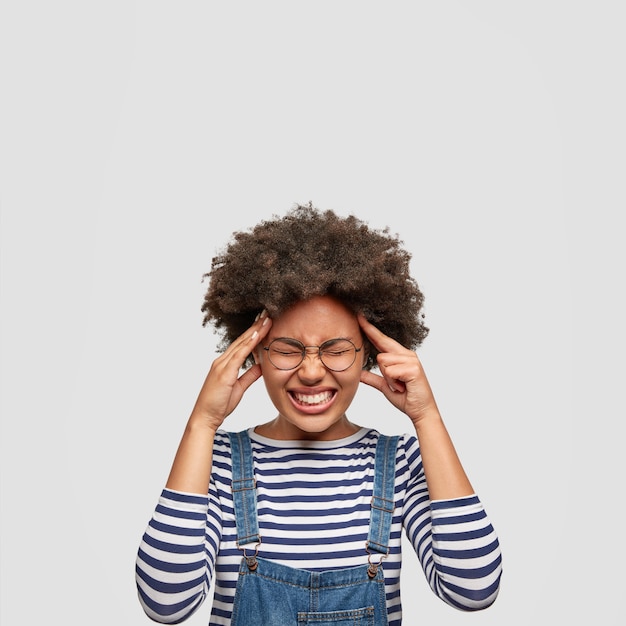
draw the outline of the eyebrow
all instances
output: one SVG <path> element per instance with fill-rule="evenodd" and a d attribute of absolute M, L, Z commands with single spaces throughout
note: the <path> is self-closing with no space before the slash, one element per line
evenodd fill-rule
<path fill-rule="evenodd" d="M 328 343 L 337 341 L 342 340 L 346 340 L 354 343 L 354 340 L 344 336 L 333 337 L 323 341 L 319 345 L 311 344 L 306 344 L 300 340 L 289 337 L 279 336 L 269 340 L 270 344 L 272 341 L 281 340 L 290 343 L 300 345 L 307 347 L 318 347 Z"/>

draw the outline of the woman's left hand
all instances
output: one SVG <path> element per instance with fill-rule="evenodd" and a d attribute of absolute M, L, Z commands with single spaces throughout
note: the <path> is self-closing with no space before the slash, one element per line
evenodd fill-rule
<path fill-rule="evenodd" d="M 416 426 L 421 419 L 438 412 L 436 402 L 429 383 L 417 354 L 413 351 L 404 347 L 396 341 L 383 333 L 366 319 L 363 315 L 359 314 L 358 319 L 361 328 L 370 342 L 379 352 L 377 360 L 381 375 L 365 370 L 361 374 L 361 382 L 377 389 L 382 392 L 391 403 L 406 414 Z"/>

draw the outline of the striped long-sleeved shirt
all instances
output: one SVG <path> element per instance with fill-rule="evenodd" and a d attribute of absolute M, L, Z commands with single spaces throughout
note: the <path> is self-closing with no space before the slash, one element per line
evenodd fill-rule
<path fill-rule="evenodd" d="M 375 450 L 379 433 L 366 428 L 349 437 L 334 441 L 275 441 L 260 436 L 250 429 L 256 478 L 260 535 L 259 556 L 293 567 L 316 571 L 344 568 L 367 563 L 366 543 L 373 483 Z M 208 594 L 211 584 L 215 586 L 210 626 L 229 625 L 242 552 L 237 547 L 231 483 L 230 441 L 222 430 L 215 437 L 212 475 L 207 495 L 191 494 L 164 489 L 141 542 L 136 563 L 136 577 L 140 602 L 149 618 L 162 623 L 180 623 L 200 606 Z M 402 618 L 400 593 L 401 537 L 403 530 L 414 548 L 431 589 L 443 600 L 457 609 L 472 611 L 490 606 L 498 594 L 501 571 L 501 556 L 498 538 L 477 495 L 451 500 L 430 501 L 417 440 L 414 435 L 403 435 L 396 450 L 395 507 L 392 524 L 390 553 L 383 563 L 389 624 L 399 626 Z"/>

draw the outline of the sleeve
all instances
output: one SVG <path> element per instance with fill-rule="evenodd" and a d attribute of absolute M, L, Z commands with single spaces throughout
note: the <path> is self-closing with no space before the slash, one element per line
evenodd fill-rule
<path fill-rule="evenodd" d="M 196 611 L 207 597 L 214 571 L 217 549 L 221 532 L 221 519 L 219 502 L 214 484 L 206 496 L 185 493 L 164 489 L 160 497 L 155 511 L 142 538 L 136 561 L 136 582 L 139 600 L 147 616 L 154 621 L 161 623 L 174 624 L 184 621 Z"/>
<path fill-rule="evenodd" d="M 498 594 L 502 572 L 502 560 L 499 540 L 483 506 L 476 494 L 459 499 L 430 501 L 417 440 L 414 436 L 407 435 L 404 442 L 409 474 L 404 504 L 403 523 L 407 536 L 417 554 L 430 587 L 436 595 L 451 606 L 464 611 L 476 611 L 489 607 L 495 600 Z"/>

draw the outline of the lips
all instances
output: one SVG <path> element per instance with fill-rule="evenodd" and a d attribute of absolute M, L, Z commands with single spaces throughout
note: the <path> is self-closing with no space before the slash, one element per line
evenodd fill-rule
<path fill-rule="evenodd" d="M 331 390 L 322 392 L 312 393 L 291 392 L 292 398 L 299 404 L 306 406 L 313 406 L 325 404 L 331 400 L 335 394 L 335 392 Z"/>

